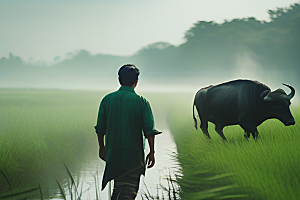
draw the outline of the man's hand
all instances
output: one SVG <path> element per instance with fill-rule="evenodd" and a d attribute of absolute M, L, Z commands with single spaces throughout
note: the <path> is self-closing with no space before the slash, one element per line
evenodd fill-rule
<path fill-rule="evenodd" d="M 146 157 L 146 162 L 147 168 L 152 168 L 153 167 L 155 163 L 155 159 L 154 152 L 150 152 Z"/>
<path fill-rule="evenodd" d="M 104 161 L 106 161 L 105 148 L 104 146 L 103 148 L 99 148 L 99 157 Z"/>
<path fill-rule="evenodd" d="M 104 135 L 98 134 L 97 132 L 99 147 L 99 157 L 104 161 L 106 161 L 105 149 L 104 142 Z"/>
<path fill-rule="evenodd" d="M 146 159 L 146 162 L 147 168 L 151 168 L 153 167 L 155 163 L 154 148 L 154 141 L 155 135 L 154 135 L 150 137 L 147 137 L 149 145 L 150 151 L 151 152 L 147 155 Z"/>

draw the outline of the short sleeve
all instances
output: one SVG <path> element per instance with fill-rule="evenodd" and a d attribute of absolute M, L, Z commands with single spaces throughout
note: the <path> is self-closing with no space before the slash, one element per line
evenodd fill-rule
<path fill-rule="evenodd" d="M 97 134 L 104 135 L 106 134 L 106 125 L 107 127 L 106 118 L 106 113 L 105 98 L 103 98 L 100 104 L 99 109 L 97 123 L 98 124 L 94 127 Z"/>
<path fill-rule="evenodd" d="M 149 102 L 145 100 L 145 109 L 143 110 L 142 117 L 143 127 L 143 131 L 145 138 L 152 137 L 150 136 L 156 135 L 162 133 L 154 129 L 154 121 L 152 111 Z"/>

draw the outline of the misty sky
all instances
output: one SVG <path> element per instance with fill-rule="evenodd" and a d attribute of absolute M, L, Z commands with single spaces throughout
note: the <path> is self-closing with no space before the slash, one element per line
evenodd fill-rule
<path fill-rule="evenodd" d="M 130 55 L 139 50 L 140 48 L 152 43 L 162 41 L 171 43 L 177 45 L 183 42 L 184 33 L 195 23 L 200 20 L 215 21 L 221 23 L 226 19 L 229 20 L 236 18 L 254 17 L 260 20 L 269 20 L 267 10 L 279 7 L 286 7 L 291 4 L 299 2 L 294 0 L 0 0 L 0 57 L 7 57 L 10 52 L 21 57 L 27 62 L 31 56 L 34 60 L 44 59 L 50 62 L 57 56 L 65 55 L 68 52 L 74 52 L 80 49 L 85 49 L 94 54 L 99 53 L 119 55 Z"/>

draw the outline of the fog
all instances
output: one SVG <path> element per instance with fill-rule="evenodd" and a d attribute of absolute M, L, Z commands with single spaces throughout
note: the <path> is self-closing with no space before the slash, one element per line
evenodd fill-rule
<path fill-rule="evenodd" d="M 173 34 L 169 32 L 157 42 L 157 38 L 149 37 L 151 43 L 125 56 L 97 53 L 94 47 L 101 49 L 98 40 L 94 44 L 92 39 L 82 36 L 83 40 L 90 40 L 86 43 L 80 41 L 69 46 L 70 50 L 61 50 L 67 47 L 54 38 L 51 44 L 43 42 L 39 33 L 49 34 L 46 29 L 40 30 L 35 35 L 40 43 L 34 42 L 28 38 L 21 46 L 22 51 L 13 51 L 7 56 L 0 57 L 0 90 L 3 94 L 5 113 L 9 113 L 8 117 L 3 114 L 4 126 L 3 130 L 12 130 L 11 125 L 34 129 L 37 134 L 39 129 L 48 136 L 59 133 L 63 136 L 69 133 L 77 140 L 73 135 L 73 130 L 84 138 L 86 133 L 93 132 L 98 109 L 99 102 L 108 92 L 117 90 L 120 86 L 117 73 L 120 67 L 125 64 L 135 64 L 140 70 L 139 82 L 135 90 L 139 94 L 143 95 L 151 104 L 156 124 L 156 128 L 164 133 L 158 136 L 157 149 L 157 164 L 143 180 L 152 187 L 151 193 L 156 193 L 155 185 L 160 182 L 160 172 L 169 173 L 170 168 L 176 167 L 178 163 L 168 154 L 170 150 L 176 154 L 177 149 L 167 119 L 176 106 L 188 113 L 190 118 L 185 119 L 193 130 L 192 104 L 195 93 L 201 88 L 237 79 L 244 79 L 255 80 L 267 85 L 273 91 L 281 87 L 289 95 L 290 89 L 281 83 L 293 86 L 297 92 L 292 101 L 292 107 L 299 108 L 300 98 L 299 92 L 300 84 L 300 4 L 293 4 L 288 7 L 278 8 L 265 12 L 269 17 L 268 21 L 252 17 L 224 20 L 212 20 L 197 21 L 185 31 L 179 43 L 170 43 L 167 36 Z M 119 41 L 129 42 L 135 40 L 140 41 L 141 37 L 127 39 L 130 33 L 126 33 L 126 37 L 121 37 L 115 32 L 123 27 L 112 23 L 115 27 L 105 31 L 104 36 L 112 36 L 105 38 L 111 45 L 107 52 L 114 48 L 118 48 Z M 72 26 L 85 28 L 84 30 L 64 33 L 56 32 L 55 36 L 63 37 L 71 43 L 83 33 L 89 31 L 88 27 L 77 25 L 75 19 Z M 0 39 L 6 39 L 4 45 L 0 46 L 0 56 L 6 50 L 19 45 L 20 40 L 9 40 L 9 33 L 5 32 L 4 37 L 0 34 Z M 98 166 L 98 154 L 91 151 L 91 162 L 86 165 L 91 168 L 103 170 L 104 165 Z M 85 178 L 85 184 L 94 181 L 91 171 L 78 169 L 77 176 Z M 164 27 L 160 29 L 148 24 L 148 29 L 140 28 L 144 34 L 149 29 L 163 32 L 169 28 L 169 24 L 162 23 L 157 27 Z M 36 55 L 37 58 L 25 59 L 32 51 L 30 44 L 46 51 Z M 55 57 L 50 63 L 43 60 L 37 61 L 39 56 L 46 52 Z M 94 134 L 90 139 L 95 143 L 81 152 L 90 154 L 89 149 L 97 148 L 97 141 Z M 22 122 L 28 118 L 20 115 L 18 111 L 23 112 L 24 107 L 33 125 Z M 21 129 L 15 133 L 24 136 L 32 130 Z M 107 199 L 107 188 L 100 194 L 102 199 Z M 33 14 L 34 21 L 38 21 L 45 29 L 45 24 Z M 14 26 L 14 36 L 18 35 L 19 27 Z M 31 33 L 24 24 L 25 35 Z M 78 158 L 78 168 L 82 167 L 82 160 Z M 56 26 L 71 31 L 60 23 Z M 51 48 L 57 45 L 60 49 L 55 51 Z M 65 14 L 62 7 L 58 16 Z M 1 13 L 4 9 L 0 7 L 0 25 L 1 23 Z M 24 90 L 25 96 L 17 95 Z M 88 36 L 98 33 L 103 33 L 98 30 Z M 21 54 L 27 47 L 29 52 Z M 80 50 L 72 51 L 78 45 Z M 183 10 L 188 13 L 188 6 Z M 20 108 L 13 106 L 22 104 Z M 52 128 L 44 128 L 45 124 Z M 68 125 L 75 122 L 76 126 Z M 42 107 L 51 114 L 43 111 Z M 141 36 L 148 37 L 148 33 Z M 60 113 L 67 115 L 60 117 Z M 177 19 L 183 16 L 178 14 Z M 20 10 L 19 6 L 14 12 Z M 85 24 L 84 19 L 80 24 Z M 75 9 L 71 12 L 77 13 Z M 120 6 L 117 10 L 122 10 Z"/>
<path fill-rule="evenodd" d="M 170 92 L 188 92 L 194 93 L 202 87 L 219 84 L 226 81 L 237 79 L 247 79 L 256 80 L 267 85 L 273 90 L 281 87 L 289 94 L 289 90 L 281 83 L 285 83 L 295 87 L 297 96 L 297 89 L 300 85 L 299 77 L 300 73 L 299 61 L 300 43 L 299 37 L 300 31 L 300 8 L 299 4 L 292 4 L 291 6 L 268 11 L 270 22 L 262 21 L 252 17 L 237 19 L 220 23 L 209 21 L 199 21 L 186 31 L 183 38 L 183 44 L 173 45 L 167 42 L 158 42 L 145 46 L 131 56 L 118 56 L 103 54 L 94 54 L 84 49 L 56 56 L 52 64 L 47 64 L 43 62 L 24 61 L 21 56 L 10 53 L 8 57 L 1 57 L 0 62 L 0 88 L 55 89 L 114 90 L 119 87 L 117 73 L 119 68 L 124 64 L 131 63 L 136 65 L 141 71 L 137 91 Z"/>
<path fill-rule="evenodd" d="M 279 7 L 286 7 L 298 0 L 225 0 L 153 0 L 149 1 L 133 0 L 113 1 L 101 0 L 97 1 L 93 0 L 78 0 L 74 1 L 66 0 L 55 1 L 45 0 L 2 0 L 0 3 L 0 39 L 1 43 L 0 50 L 0 57 L 7 56 L 11 52 L 21 57 L 27 62 L 28 60 L 36 62 L 42 60 L 51 63 L 56 56 L 61 56 L 67 52 L 72 52 L 76 50 L 85 49 L 89 51 L 93 54 L 101 53 L 117 55 L 132 55 L 142 47 L 158 41 L 165 41 L 177 45 L 181 44 L 185 41 L 183 38 L 186 31 L 198 20 L 213 21 L 220 23 L 224 22 L 224 19 L 231 20 L 235 18 L 241 18 L 253 16 L 260 20 L 270 21 L 267 10 Z"/>

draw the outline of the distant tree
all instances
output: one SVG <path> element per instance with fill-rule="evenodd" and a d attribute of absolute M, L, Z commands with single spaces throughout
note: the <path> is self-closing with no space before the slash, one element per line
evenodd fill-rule
<path fill-rule="evenodd" d="M 0 60 L 0 67 L 22 67 L 26 65 L 23 60 L 19 56 L 15 56 L 11 53 L 9 53 L 9 58 L 7 59 L 6 57 L 2 57 Z"/>
<path fill-rule="evenodd" d="M 150 76 L 200 76 L 205 74 L 209 71 L 222 74 L 231 73 L 238 67 L 237 56 L 246 53 L 253 60 L 257 63 L 267 72 L 278 72 L 287 79 L 295 79 L 296 74 L 300 74 L 300 4 L 296 3 L 288 7 L 269 10 L 270 22 L 260 21 L 252 17 L 240 19 L 226 20 L 222 23 L 217 23 L 213 21 L 198 21 L 188 30 L 185 33 L 184 39 L 187 40 L 182 44 L 177 46 L 164 42 L 159 42 L 147 45 L 138 51 L 132 56 L 126 57 L 98 54 L 92 56 L 87 50 L 82 50 L 76 53 L 66 56 L 66 59 L 56 59 L 57 62 L 48 71 L 43 73 L 50 77 L 49 72 L 52 71 L 55 78 L 58 74 L 72 76 L 95 76 L 95 79 L 104 74 L 114 74 L 116 69 L 123 64 L 129 63 L 133 63 L 140 67 L 142 72 Z M 21 58 L 10 54 L 8 58 L 0 58 L 0 69 L 18 66 L 33 66 L 23 62 Z"/>

